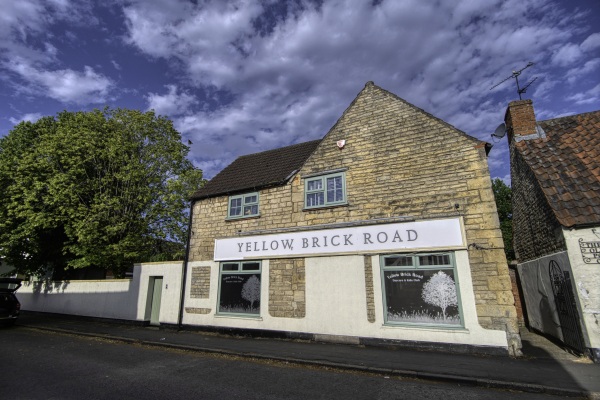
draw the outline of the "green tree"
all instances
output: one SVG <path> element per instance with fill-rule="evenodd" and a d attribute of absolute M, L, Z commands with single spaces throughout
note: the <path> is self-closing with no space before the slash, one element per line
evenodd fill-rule
<path fill-rule="evenodd" d="M 498 212 L 500 223 L 500 228 L 502 233 L 505 251 L 507 259 L 510 261 L 514 259 L 512 220 L 512 189 L 499 178 L 495 178 L 492 182 L 492 187 Z"/>
<path fill-rule="evenodd" d="M 183 257 L 187 233 L 188 199 L 192 192 L 203 185 L 202 173 L 186 158 L 190 148 L 181 143 L 181 136 L 173 127 L 171 121 L 152 112 L 107 108 L 88 112 L 61 112 L 55 117 L 45 117 L 34 123 L 22 122 L 0 141 L 0 257 L 24 274 L 40 274 L 49 269 L 97 267 L 113 270 L 119 276 L 133 263 Z"/>

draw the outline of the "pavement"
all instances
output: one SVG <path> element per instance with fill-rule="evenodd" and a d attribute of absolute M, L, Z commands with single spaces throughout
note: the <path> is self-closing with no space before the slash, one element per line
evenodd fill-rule
<path fill-rule="evenodd" d="M 485 387 L 564 396 L 600 399 L 600 365 L 592 363 L 589 359 L 572 355 L 546 339 L 523 328 L 522 336 L 524 356 L 517 358 L 431 351 L 397 347 L 390 348 L 374 346 L 324 343 L 309 341 L 234 336 L 190 330 L 165 329 L 156 327 L 147 327 L 125 322 L 109 321 L 54 314 L 28 312 L 23 311 L 16 325 L 34 329 L 96 337 L 124 342 L 207 353 L 228 355 L 257 360 L 267 360 L 337 369 L 446 382 Z"/>

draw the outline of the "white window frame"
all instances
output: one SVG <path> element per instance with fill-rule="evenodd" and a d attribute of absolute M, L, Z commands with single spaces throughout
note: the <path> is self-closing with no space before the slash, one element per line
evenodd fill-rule
<path fill-rule="evenodd" d="M 228 200 L 228 204 L 227 219 L 237 219 L 255 217 L 260 216 L 260 212 L 259 201 L 260 200 L 258 192 L 251 192 L 238 195 L 229 196 Z M 231 215 L 234 208 L 231 206 L 233 201 L 239 201 L 240 205 L 235 207 L 240 209 L 240 213 L 235 215 Z M 250 201 L 247 199 L 253 197 L 253 196 L 257 197 L 255 201 Z M 256 212 L 252 214 L 251 209 L 255 206 L 256 208 Z M 250 213 L 246 213 L 246 210 L 250 210 Z"/>

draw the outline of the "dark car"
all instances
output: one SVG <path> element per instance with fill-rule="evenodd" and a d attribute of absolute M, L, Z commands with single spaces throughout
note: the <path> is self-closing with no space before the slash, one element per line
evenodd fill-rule
<path fill-rule="evenodd" d="M 22 280 L 15 278 L 0 278 L 0 323 L 13 324 L 19 315 L 21 306 L 14 293 L 21 285 Z"/>

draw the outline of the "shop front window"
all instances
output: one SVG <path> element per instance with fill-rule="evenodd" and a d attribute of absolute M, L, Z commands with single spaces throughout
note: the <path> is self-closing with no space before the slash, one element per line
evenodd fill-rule
<path fill-rule="evenodd" d="M 389 255 L 381 256 L 382 279 L 385 323 L 391 324 L 424 325 L 446 327 L 461 327 L 463 323 L 460 304 L 460 296 L 455 267 L 453 253 L 435 253 L 431 254 Z"/>
<path fill-rule="evenodd" d="M 243 262 L 223 262 L 220 266 L 219 293 L 218 314 L 260 315 L 261 274 L 261 265 L 260 261 L 247 261 Z"/>

